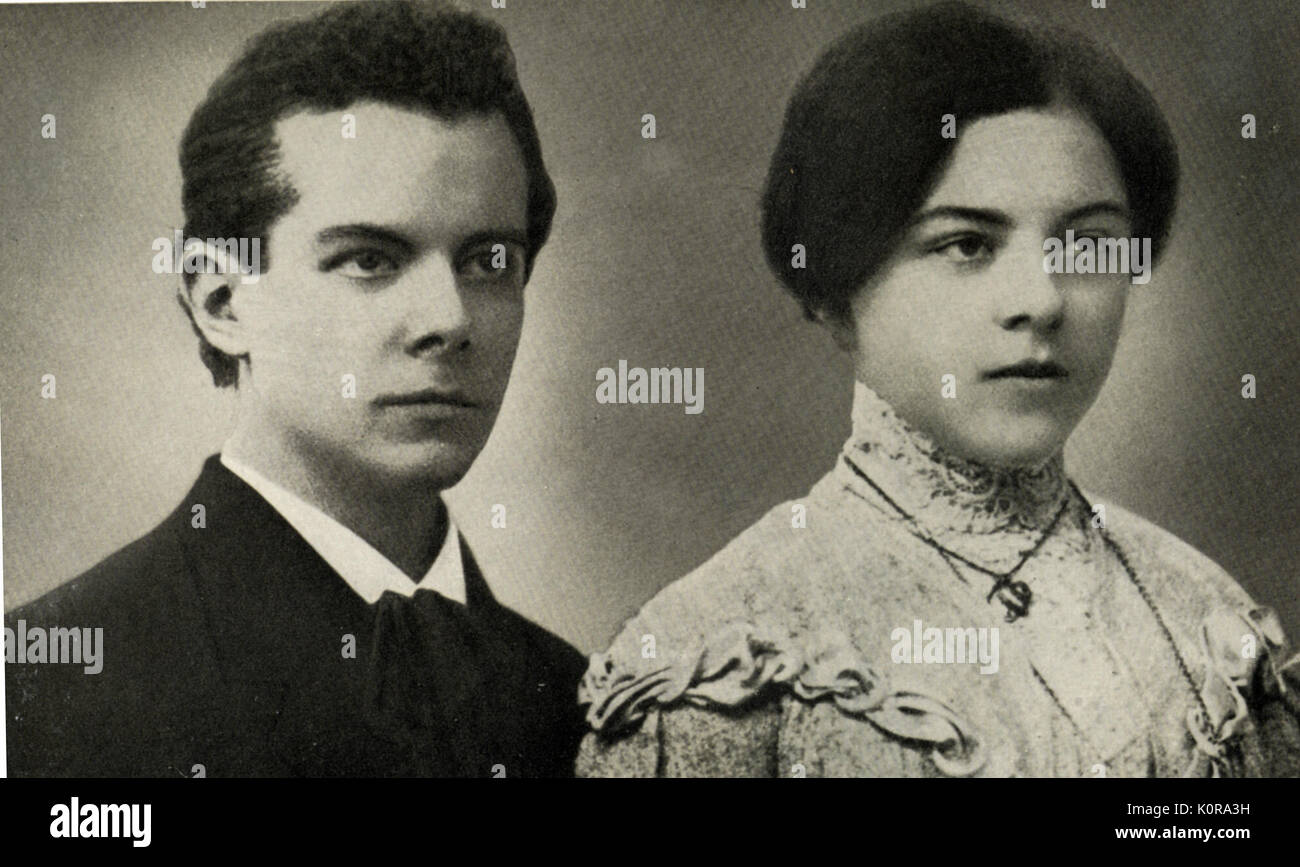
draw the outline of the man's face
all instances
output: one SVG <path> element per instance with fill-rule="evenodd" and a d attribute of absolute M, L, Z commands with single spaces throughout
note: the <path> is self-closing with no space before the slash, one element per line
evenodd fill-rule
<path fill-rule="evenodd" d="M 513 135 L 500 113 L 449 120 L 369 101 L 335 112 L 294 114 L 276 123 L 282 171 L 300 198 L 268 232 L 267 247 L 271 265 L 258 283 L 236 287 L 230 305 L 242 326 L 251 370 L 240 385 L 258 418 L 256 426 L 304 461 L 396 480 L 422 479 L 440 488 L 455 484 L 468 470 L 491 432 L 511 371 L 523 319 L 527 188 L 526 169 Z M 355 116 L 355 137 L 343 137 L 345 113 Z"/>

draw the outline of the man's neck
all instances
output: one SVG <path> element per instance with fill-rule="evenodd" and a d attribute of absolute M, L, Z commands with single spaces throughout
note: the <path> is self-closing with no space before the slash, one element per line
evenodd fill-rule
<path fill-rule="evenodd" d="M 360 466 L 322 455 L 309 455 L 285 446 L 277 436 L 256 433 L 242 424 L 227 442 L 222 453 L 250 467 L 352 530 L 413 580 L 418 582 L 433 564 L 447 531 L 448 517 L 438 489 L 418 480 L 399 481 L 375 478 Z"/>

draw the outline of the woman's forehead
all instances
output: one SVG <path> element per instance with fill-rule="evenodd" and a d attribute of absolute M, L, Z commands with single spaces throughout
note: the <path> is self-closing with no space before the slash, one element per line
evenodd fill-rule
<path fill-rule="evenodd" d="M 963 208 L 1001 211 L 1016 220 L 1067 213 L 1098 201 L 1113 201 L 1127 208 L 1125 189 L 1114 154 L 1100 131 L 1082 115 L 1067 109 L 1023 110 L 977 119 L 961 132 L 954 150 L 923 209 Z"/>

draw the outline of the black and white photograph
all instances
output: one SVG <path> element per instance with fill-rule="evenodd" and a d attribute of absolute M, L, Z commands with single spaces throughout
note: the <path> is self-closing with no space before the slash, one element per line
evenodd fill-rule
<path fill-rule="evenodd" d="M 0 222 L 0 477 L 7 780 L 268 778 L 1279 778 L 1300 776 L 1300 400 L 1297 8 L 1285 0 L 366 0 L 339 3 L 175 0 L 163 3 L 0 3 L 0 113 L 6 166 Z M 1100 836 L 1224 837 L 1166 798 L 1132 798 Z M 75 800 L 50 807 L 48 837 L 148 836 L 148 812 L 109 826 L 108 809 Z M 1195 794 L 1237 837 L 1250 837 L 1242 795 Z M 565 787 L 598 799 L 602 783 Z"/>

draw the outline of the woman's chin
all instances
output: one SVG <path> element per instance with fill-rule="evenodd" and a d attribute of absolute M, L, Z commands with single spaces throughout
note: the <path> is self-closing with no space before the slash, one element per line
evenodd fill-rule
<path fill-rule="evenodd" d="M 962 458 L 987 465 L 1008 468 L 1037 468 L 1052 459 L 1063 447 L 1069 432 L 1054 424 L 1030 424 L 1020 421 L 1015 423 L 1007 422 L 1001 425 L 992 425 L 989 429 L 955 438 L 945 445 L 947 450 Z"/>

